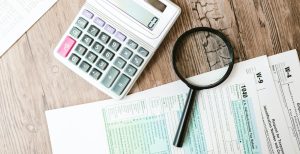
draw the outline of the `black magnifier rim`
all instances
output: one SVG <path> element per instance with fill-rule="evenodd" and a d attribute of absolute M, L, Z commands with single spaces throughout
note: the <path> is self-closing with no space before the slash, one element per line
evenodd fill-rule
<path fill-rule="evenodd" d="M 198 27 L 191 29 L 182 34 L 176 41 L 176 42 L 173 48 L 172 55 L 172 62 L 173 68 L 177 76 L 190 88 L 196 90 L 200 90 L 213 88 L 219 85 L 225 81 L 229 76 L 232 71 L 234 63 L 234 50 L 229 40 L 224 34 L 217 30 L 209 27 Z M 179 51 L 179 47 L 182 43 L 185 38 L 190 35 L 197 32 L 209 32 L 214 34 L 221 38 L 225 43 L 229 51 L 230 57 L 233 60 L 229 63 L 228 68 L 228 69 L 224 76 L 218 81 L 212 84 L 205 86 L 197 86 L 190 83 L 182 76 L 176 66 L 176 56 Z"/>

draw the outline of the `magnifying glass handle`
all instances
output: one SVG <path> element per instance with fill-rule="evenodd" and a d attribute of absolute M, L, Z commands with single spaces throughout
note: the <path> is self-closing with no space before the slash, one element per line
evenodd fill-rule
<path fill-rule="evenodd" d="M 186 134 L 188 126 L 189 121 L 191 114 L 194 102 L 195 102 L 196 90 L 190 89 L 188 95 L 188 96 L 186 100 L 183 112 L 181 116 L 180 122 L 178 127 L 177 130 L 173 143 L 173 145 L 177 147 L 181 147 L 183 146 L 184 138 Z"/>

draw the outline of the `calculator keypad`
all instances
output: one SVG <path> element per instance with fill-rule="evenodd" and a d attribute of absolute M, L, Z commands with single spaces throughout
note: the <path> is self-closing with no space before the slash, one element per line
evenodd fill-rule
<path fill-rule="evenodd" d="M 148 51 L 133 40 L 129 38 L 123 33 L 99 17 L 95 16 L 91 11 L 84 10 L 79 18 L 75 19 L 75 24 L 69 29 L 72 29 L 68 32 L 69 36 L 67 36 L 59 48 L 58 53 L 62 56 L 68 58 L 68 61 L 85 73 L 93 80 L 96 81 L 114 93 L 120 96 L 129 85 L 137 73 L 139 68 L 142 66 L 150 51 Z M 74 46 L 74 52 L 72 50 Z"/>

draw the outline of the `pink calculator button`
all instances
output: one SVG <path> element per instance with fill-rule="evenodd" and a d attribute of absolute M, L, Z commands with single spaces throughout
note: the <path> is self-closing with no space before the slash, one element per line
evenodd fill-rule
<path fill-rule="evenodd" d="M 68 36 L 66 38 L 60 47 L 58 51 L 59 54 L 64 57 L 67 57 L 69 53 L 72 49 L 74 46 L 76 42 L 75 40 Z"/>

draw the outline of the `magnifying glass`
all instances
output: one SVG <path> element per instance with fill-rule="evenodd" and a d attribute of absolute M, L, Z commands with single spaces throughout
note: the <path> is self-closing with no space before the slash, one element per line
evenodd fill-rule
<path fill-rule="evenodd" d="M 174 46 L 172 53 L 172 64 L 175 72 L 178 77 L 190 88 L 181 117 L 173 144 L 177 147 L 183 147 L 184 138 L 188 129 L 188 125 L 193 106 L 197 92 L 201 90 L 213 88 L 219 85 L 225 81 L 229 76 L 232 70 L 234 63 L 234 55 L 233 48 L 231 44 L 225 35 L 217 30 L 207 27 L 197 27 L 199 28 L 194 28 L 186 32 L 179 37 Z M 192 76 L 201 74 L 205 77 L 200 80 Z M 201 103 L 201 100 L 198 101 Z"/>

